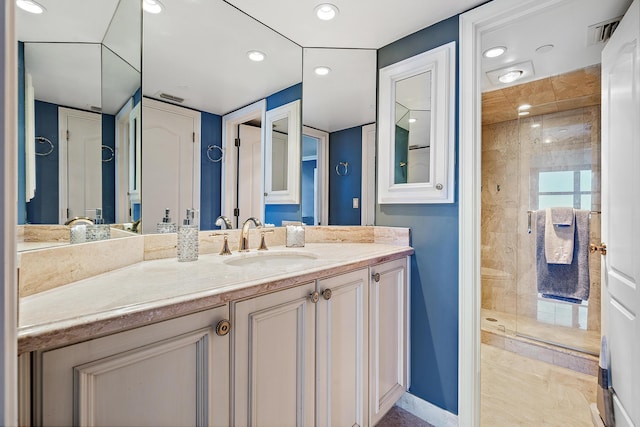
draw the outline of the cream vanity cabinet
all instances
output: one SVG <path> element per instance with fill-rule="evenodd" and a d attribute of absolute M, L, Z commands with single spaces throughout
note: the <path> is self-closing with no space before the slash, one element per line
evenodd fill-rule
<path fill-rule="evenodd" d="M 408 295 L 407 258 L 396 260 L 376 265 L 371 268 L 371 281 L 369 297 L 369 360 L 370 366 L 369 403 L 370 425 L 375 425 L 403 394 L 408 388 Z"/>
<path fill-rule="evenodd" d="M 407 298 L 406 257 L 372 267 L 322 279 L 293 288 L 233 303 L 231 309 L 234 326 L 232 332 L 232 426 L 372 426 L 397 400 L 407 387 Z"/>
<path fill-rule="evenodd" d="M 221 321 L 228 318 L 228 305 L 53 350 L 34 353 L 37 361 L 34 373 L 34 425 L 54 426 L 187 426 L 229 426 L 229 335 L 224 335 L 228 330 Z"/>

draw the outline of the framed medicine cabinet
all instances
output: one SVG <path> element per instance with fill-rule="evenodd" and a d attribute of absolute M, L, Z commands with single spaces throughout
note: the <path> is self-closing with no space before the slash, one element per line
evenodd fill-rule
<path fill-rule="evenodd" d="M 455 111 L 455 41 L 385 67 L 379 71 L 378 180 L 378 204 L 454 203 Z"/>
<path fill-rule="evenodd" d="M 264 163 L 265 173 L 265 204 L 300 204 L 300 162 L 301 129 L 300 122 L 300 101 L 297 100 L 266 112 L 265 139 L 265 159 Z"/>

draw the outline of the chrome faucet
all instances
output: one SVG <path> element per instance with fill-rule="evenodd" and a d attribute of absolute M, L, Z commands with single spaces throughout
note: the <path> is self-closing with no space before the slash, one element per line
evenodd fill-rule
<path fill-rule="evenodd" d="M 257 229 L 258 228 L 262 227 L 262 223 L 257 219 L 253 217 L 249 217 L 243 224 L 240 235 L 239 250 L 241 252 L 249 252 L 249 232 L 250 222 L 253 222 Z"/>
<path fill-rule="evenodd" d="M 215 221 L 215 226 L 220 226 L 223 230 L 224 228 L 228 229 L 232 229 L 233 227 L 228 217 L 223 215 L 220 215 Z"/>

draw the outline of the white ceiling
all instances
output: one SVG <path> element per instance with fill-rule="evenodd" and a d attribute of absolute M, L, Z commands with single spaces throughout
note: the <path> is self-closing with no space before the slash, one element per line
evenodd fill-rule
<path fill-rule="evenodd" d="M 185 106 L 217 114 L 225 114 L 303 80 L 303 123 L 323 130 L 332 131 L 375 121 L 375 50 L 407 35 L 480 4 L 484 0 L 331 0 L 340 10 L 339 16 L 331 22 L 319 21 L 312 13 L 319 0 L 161 0 L 166 10 L 160 15 L 144 14 L 143 93 L 156 98 L 160 91 L 185 98 Z M 483 62 L 487 72 L 516 62 L 532 61 L 535 79 L 565 72 L 599 62 L 600 46 L 586 47 L 587 26 L 622 14 L 632 0 L 565 0 L 552 11 L 526 20 L 513 21 L 498 30 L 484 35 L 482 46 L 505 45 L 509 51 L 501 58 Z M 102 42 L 118 0 L 37 0 L 48 9 L 44 15 L 32 15 L 20 10 L 16 11 L 18 39 L 23 41 Z M 111 41 L 135 68 L 137 43 L 133 34 L 123 38 L 124 31 L 118 30 Z M 310 68 L 320 60 L 336 71 L 323 82 L 310 78 Z M 257 48 L 268 54 L 263 63 L 248 63 L 245 52 Z M 535 54 L 535 47 L 551 43 L 557 47 L 547 54 Z M 68 94 L 78 90 L 79 84 L 61 87 L 56 83 L 55 91 Z M 484 91 L 499 88 L 489 85 L 485 77 Z M 81 81 L 86 75 L 78 74 L 72 81 Z M 326 47 L 346 49 L 313 49 Z M 137 4 L 131 0 L 122 1 Z"/>

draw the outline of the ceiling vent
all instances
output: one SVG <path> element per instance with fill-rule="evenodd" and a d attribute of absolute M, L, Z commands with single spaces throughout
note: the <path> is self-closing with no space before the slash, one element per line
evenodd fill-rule
<path fill-rule="evenodd" d="M 615 18 L 592 25 L 588 27 L 588 46 L 594 45 L 605 42 L 610 39 L 613 33 L 619 24 L 622 18 L 622 16 Z"/>
<path fill-rule="evenodd" d="M 185 99 L 180 97 L 161 92 L 157 95 L 161 98 L 172 102 L 180 103 L 183 103 Z"/>

